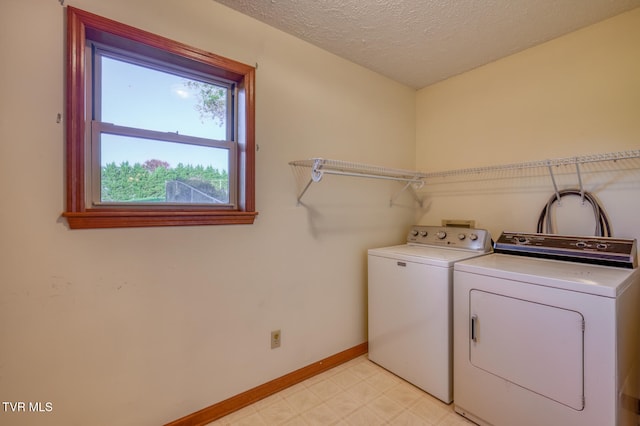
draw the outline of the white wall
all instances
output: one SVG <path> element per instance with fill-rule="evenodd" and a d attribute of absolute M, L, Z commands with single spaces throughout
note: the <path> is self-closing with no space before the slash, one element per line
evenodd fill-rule
<path fill-rule="evenodd" d="M 0 393 L 3 401 L 53 402 L 53 413 L 28 414 L 0 413 L 1 424 L 102 425 L 155 425 L 168 422 L 366 341 L 366 248 L 399 243 L 415 215 L 409 196 L 399 198 L 400 206 L 389 208 L 389 198 L 399 183 L 328 176 L 308 190 L 301 207 L 296 205 L 296 183 L 288 161 L 317 156 L 404 168 L 414 168 L 415 138 L 415 91 L 391 81 L 208 0 L 65 1 L 70 5 L 250 64 L 257 64 L 257 208 L 260 213 L 254 226 L 226 226 L 90 230 L 69 230 L 60 216 L 64 208 L 64 123 L 56 123 L 56 114 L 64 112 L 64 9 L 57 0 L 4 0 L 0 6 L 0 94 L 0 265 Z M 272 329 L 282 329 L 282 348 L 269 349 L 269 336 Z"/>
<path fill-rule="evenodd" d="M 515 163 L 640 149 L 640 8 L 420 90 L 417 94 L 417 168 L 428 172 Z M 425 187 L 426 208 L 418 214 L 418 223 L 438 223 L 444 218 L 475 219 L 477 226 L 488 228 L 495 238 L 503 231 L 535 232 L 538 216 L 553 191 L 550 175 L 543 169 L 535 171 L 505 173 L 482 176 L 486 179 L 437 179 Z M 605 163 L 582 167 L 583 187 L 600 199 L 608 213 L 616 236 L 627 238 L 640 238 L 640 160 L 626 160 L 617 164 Z M 558 233 L 590 235 L 594 233 L 594 220 L 588 205 L 582 205 L 578 199 L 566 198 L 557 210 Z M 575 169 L 558 168 L 559 189 L 578 186 Z"/>

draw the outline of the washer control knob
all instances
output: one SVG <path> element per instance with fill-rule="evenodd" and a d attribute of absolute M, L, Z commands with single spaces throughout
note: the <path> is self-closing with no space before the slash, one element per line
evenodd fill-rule
<path fill-rule="evenodd" d="M 421 231 L 420 234 L 421 237 L 426 237 L 428 234 L 428 232 L 426 231 Z"/>
<path fill-rule="evenodd" d="M 414 236 L 418 236 L 419 233 L 417 229 L 416 231 L 415 229 L 411 231 L 411 235 Z"/>
<path fill-rule="evenodd" d="M 576 247 L 579 248 L 583 248 L 587 247 L 587 243 L 583 241 L 579 241 L 576 243 Z"/>
<path fill-rule="evenodd" d="M 436 234 L 437 238 L 442 240 L 442 239 L 446 238 L 447 235 L 445 231 L 438 231 Z"/>
<path fill-rule="evenodd" d="M 596 245 L 596 248 L 602 250 L 607 249 L 608 245 L 604 243 L 600 243 Z"/>
<path fill-rule="evenodd" d="M 458 239 L 462 241 L 463 240 L 466 238 L 466 235 L 462 233 L 458 234 Z"/>
<path fill-rule="evenodd" d="M 469 236 L 469 239 L 473 241 L 476 241 L 478 239 L 478 235 L 473 233 L 472 232 Z"/>

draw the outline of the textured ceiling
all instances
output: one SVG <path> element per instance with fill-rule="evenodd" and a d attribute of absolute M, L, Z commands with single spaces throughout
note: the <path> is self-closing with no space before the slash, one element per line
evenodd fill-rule
<path fill-rule="evenodd" d="M 629 10 L 640 6 L 640 0 L 215 0 L 220 3 L 349 60 L 416 89 L 426 86 Z"/>

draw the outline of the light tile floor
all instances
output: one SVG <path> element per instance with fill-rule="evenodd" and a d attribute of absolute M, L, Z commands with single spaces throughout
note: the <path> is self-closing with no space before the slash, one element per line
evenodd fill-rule
<path fill-rule="evenodd" d="M 451 426 L 467 426 L 473 424 L 454 412 L 453 405 L 447 405 L 368 360 L 368 356 L 364 355 L 282 391 L 209 424 L 211 426 L 229 425 L 240 426 L 281 425 L 296 426 L 300 425 L 323 426 L 333 425 L 348 426 L 402 425 Z"/>

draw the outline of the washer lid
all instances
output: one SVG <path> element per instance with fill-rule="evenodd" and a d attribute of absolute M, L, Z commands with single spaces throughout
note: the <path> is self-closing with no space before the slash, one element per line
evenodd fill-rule
<path fill-rule="evenodd" d="M 463 261 L 455 264 L 455 271 L 465 272 L 550 287 L 615 298 L 620 294 L 635 280 L 640 279 L 638 269 L 631 269 L 536 258 L 494 253 L 483 257 Z"/>
<path fill-rule="evenodd" d="M 452 267 L 455 262 L 487 254 L 483 252 L 466 250 L 433 247 L 422 245 L 403 244 L 403 245 L 372 249 L 368 250 L 368 255 L 382 257 L 442 267 Z"/>

